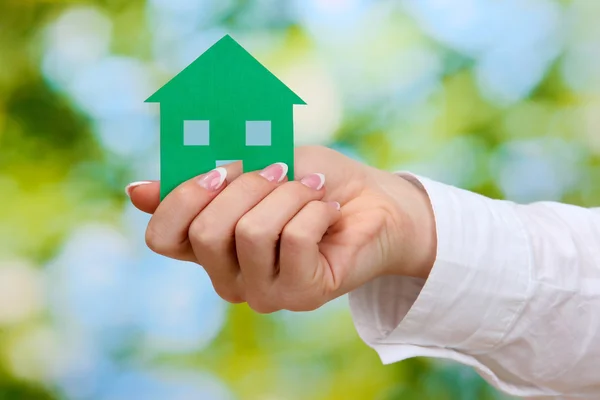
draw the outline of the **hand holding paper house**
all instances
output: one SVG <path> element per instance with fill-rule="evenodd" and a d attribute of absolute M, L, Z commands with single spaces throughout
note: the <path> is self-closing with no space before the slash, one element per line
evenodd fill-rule
<path fill-rule="evenodd" d="M 261 169 L 272 163 L 285 162 L 289 166 L 288 179 L 294 180 L 294 144 L 293 105 L 306 103 L 262 65 L 232 38 L 228 34 L 145 101 L 160 103 L 161 120 L 160 124 L 161 200 L 177 186 L 185 181 L 225 163 L 242 160 L 244 172 Z"/>

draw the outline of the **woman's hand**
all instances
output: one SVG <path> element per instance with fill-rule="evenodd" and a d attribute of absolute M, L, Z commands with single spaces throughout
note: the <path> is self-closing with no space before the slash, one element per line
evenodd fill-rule
<path fill-rule="evenodd" d="M 246 302 L 257 312 L 268 313 L 283 309 L 298 311 L 314 310 L 332 299 L 347 293 L 377 277 L 391 273 L 426 278 L 434 262 L 436 247 L 434 218 L 427 195 L 415 185 L 393 174 L 368 167 L 327 148 L 310 146 L 296 149 L 296 182 L 286 182 L 286 165 L 274 164 L 264 170 L 242 174 L 240 163 L 231 164 L 181 184 L 159 204 L 159 182 L 132 183 L 127 189 L 134 205 L 144 212 L 153 213 L 146 232 L 146 241 L 150 249 L 164 256 L 197 263 L 205 268 L 217 293 L 224 299 L 232 303 Z"/>

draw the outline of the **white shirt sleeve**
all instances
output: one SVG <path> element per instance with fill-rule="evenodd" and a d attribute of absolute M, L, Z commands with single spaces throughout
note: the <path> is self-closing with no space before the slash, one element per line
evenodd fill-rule
<path fill-rule="evenodd" d="M 520 205 L 506 201 L 495 200 L 424 178 L 403 174 L 406 179 L 417 180 L 429 194 L 436 219 L 438 249 L 436 261 L 427 281 L 399 276 L 378 278 L 349 294 L 350 306 L 356 328 L 361 338 L 378 353 L 383 362 L 387 364 L 418 356 L 449 359 L 475 368 L 480 375 L 498 389 L 515 396 L 531 398 L 555 397 L 600 399 L 600 211 L 549 202 Z"/>

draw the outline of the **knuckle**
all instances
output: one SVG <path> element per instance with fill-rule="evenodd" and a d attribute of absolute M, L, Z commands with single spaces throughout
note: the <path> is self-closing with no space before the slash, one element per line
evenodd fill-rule
<path fill-rule="evenodd" d="M 165 240 L 158 230 L 155 228 L 153 224 L 149 224 L 146 230 L 145 235 L 145 242 L 148 248 L 152 251 L 158 254 L 165 255 L 168 251 L 169 246 L 165 244 Z"/>
<path fill-rule="evenodd" d="M 319 308 L 322 304 L 318 298 L 306 287 L 302 289 L 298 288 L 293 289 L 288 286 L 279 286 L 279 301 L 282 309 L 294 312 L 306 312 L 313 311 Z"/>
<path fill-rule="evenodd" d="M 285 302 L 284 309 L 294 312 L 309 312 L 314 311 L 321 307 L 323 304 L 320 300 L 312 298 L 296 297 L 292 298 Z"/>
<path fill-rule="evenodd" d="M 174 203 L 176 203 L 178 208 L 187 210 L 196 208 L 198 204 L 199 198 L 202 194 L 200 190 L 200 186 L 189 183 L 186 183 L 181 185 L 174 190 L 172 194 L 175 200 Z"/>
<path fill-rule="evenodd" d="M 261 195 L 269 185 L 269 182 L 265 179 L 257 175 L 253 174 L 246 174 L 232 182 L 232 186 L 237 186 L 237 189 L 244 193 L 247 196 L 251 197 L 255 197 Z"/>
<path fill-rule="evenodd" d="M 246 300 L 249 307 L 254 311 L 260 314 L 271 314 L 281 309 L 276 307 L 272 303 L 263 298 L 255 296 L 251 296 Z"/>
<path fill-rule="evenodd" d="M 266 224 L 262 223 L 262 224 L 255 221 L 251 217 L 245 216 L 240 219 L 236 225 L 235 230 L 235 235 L 236 239 L 251 243 L 257 241 L 270 238 L 277 235 L 276 233 L 272 232 Z"/>
<path fill-rule="evenodd" d="M 303 247 L 312 242 L 312 239 L 309 232 L 305 229 L 301 229 L 293 225 L 289 224 L 283 230 L 281 234 L 281 242 L 290 247 Z"/>
<path fill-rule="evenodd" d="M 214 229 L 211 229 L 211 225 L 209 221 L 205 218 L 196 218 L 189 227 L 188 232 L 188 236 L 192 246 L 204 246 L 202 247 L 210 246 L 215 240 L 216 235 Z"/>
<path fill-rule="evenodd" d="M 196 194 L 196 190 L 190 185 L 185 183 L 173 189 L 172 196 L 177 197 L 177 201 L 181 201 L 187 198 L 192 197 Z"/>
<path fill-rule="evenodd" d="M 230 285 L 218 285 L 214 284 L 213 286 L 215 291 L 219 297 L 226 301 L 230 303 L 236 304 L 245 302 L 242 296 Z"/>

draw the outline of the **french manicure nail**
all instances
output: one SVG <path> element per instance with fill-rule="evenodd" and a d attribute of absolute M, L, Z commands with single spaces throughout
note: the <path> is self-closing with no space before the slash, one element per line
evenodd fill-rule
<path fill-rule="evenodd" d="M 335 208 L 335 209 L 339 211 L 341 210 L 341 206 L 339 202 L 331 201 L 333 202 L 328 202 L 328 204 L 329 204 Z"/>
<path fill-rule="evenodd" d="M 138 182 L 133 182 L 129 184 L 125 187 L 125 193 L 130 197 L 133 189 L 139 186 L 152 183 L 151 181 L 136 181 Z"/>
<path fill-rule="evenodd" d="M 282 182 L 288 172 L 288 168 L 287 164 L 279 162 L 274 164 L 270 165 L 261 171 L 259 174 L 269 181 L 278 183 Z"/>
<path fill-rule="evenodd" d="M 199 184 L 204 188 L 210 191 L 215 191 L 221 188 L 227 176 L 227 169 L 219 167 L 201 176 L 199 180 Z"/>
<path fill-rule="evenodd" d="M 306 176 L 299 181 L 306 186 L 316 190 L 321 190 L 323 187 L 325 183 L 325 178 L 323 174 L 319 173 L 313 173 Z"/>

